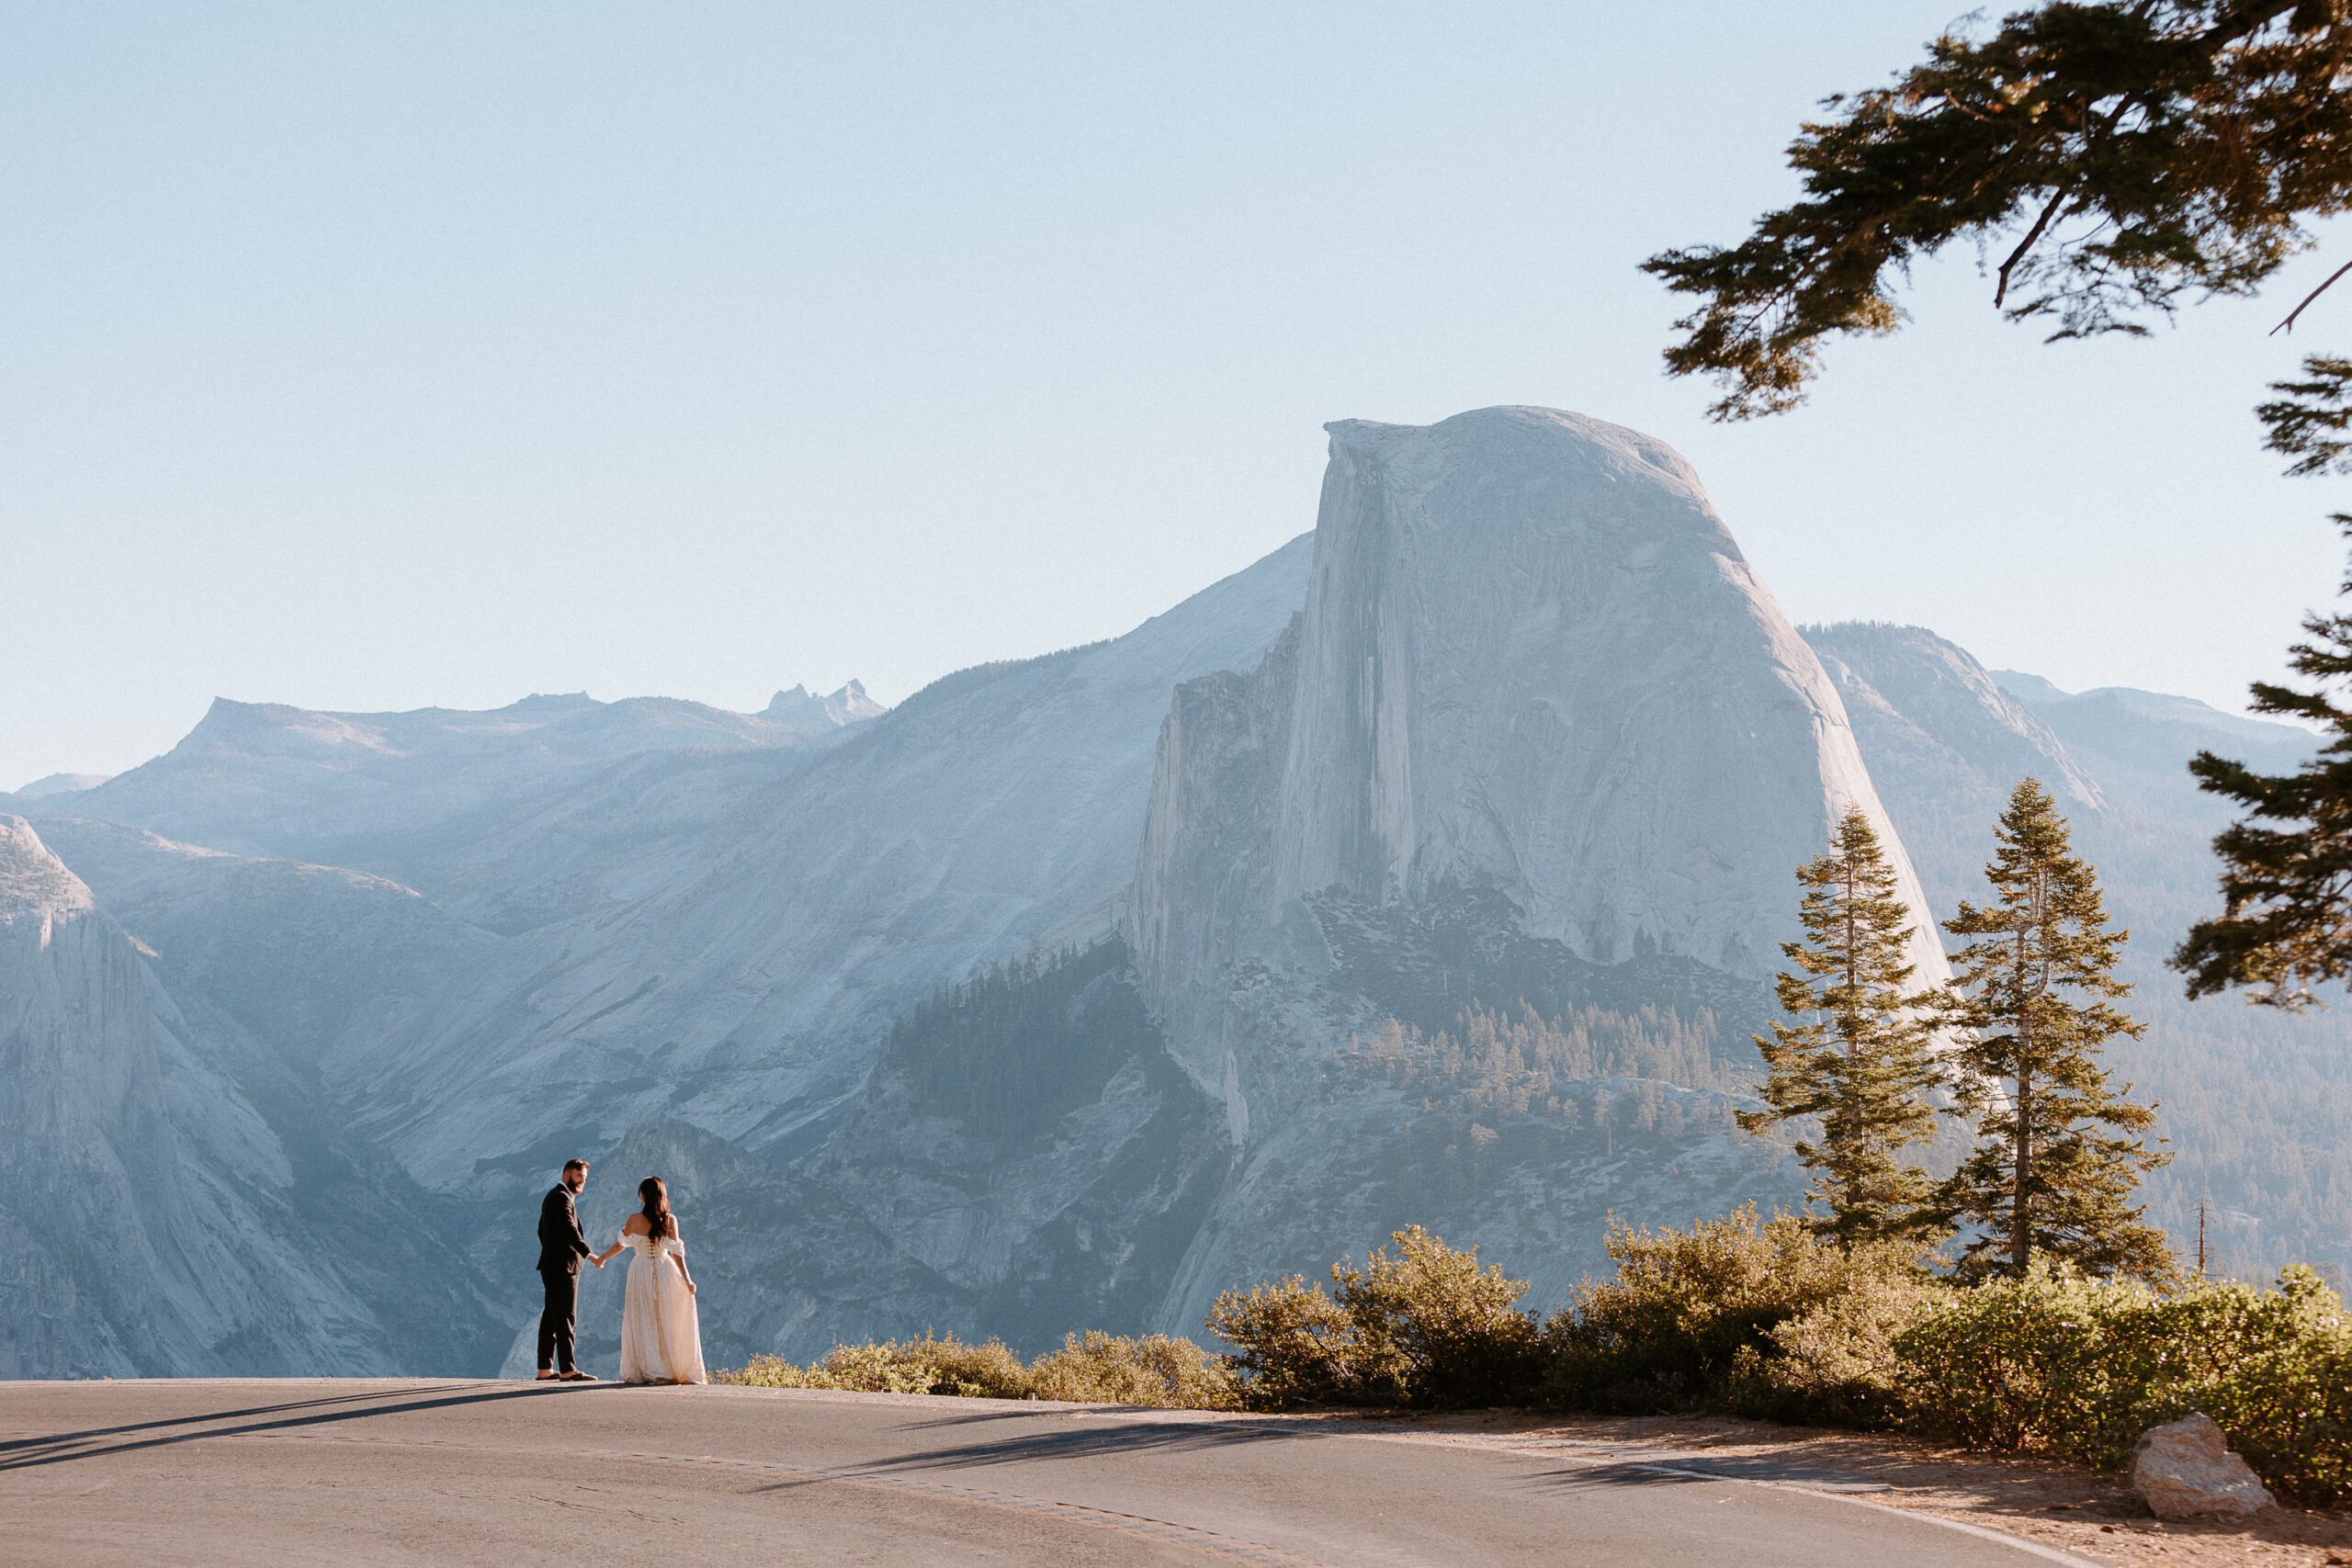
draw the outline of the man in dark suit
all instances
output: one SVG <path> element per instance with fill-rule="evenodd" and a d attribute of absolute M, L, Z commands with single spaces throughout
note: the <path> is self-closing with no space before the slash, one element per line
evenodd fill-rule
<path fill-rule="evenodd" d="M 583 1238 L 573 1201 L 584 1186 L 589 1168 L 586 1161 L 573 1157 L 563 1166 L 560 1183 L 547 1193 L 540 1207 L 537 1230 L 540 1249 L 537 1266 L 545 1285 L 545 1304 L 537 1336 L 537 1360 L 538 1381 L 599 1381 L 576 1368 L 574 1356 L 577 1292 L 581 1261 L 585 1257 L 601 1269 L 603 1264 Z"/>

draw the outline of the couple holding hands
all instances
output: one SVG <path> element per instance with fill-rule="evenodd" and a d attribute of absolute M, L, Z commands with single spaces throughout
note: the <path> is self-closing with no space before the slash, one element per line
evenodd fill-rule
<path fill-rule="evenodd" d="M 589 1162 L 574 1157 L 563 1166 L 560 1181 L 541 1201 L 537 1229 L 540 1250 L 538 1266 L 546 1292 L 537 1346 L 537 1377 L 541 1381 L 599 1382 L 576 1365 L 574 1354 L 578 1286 L 583 1258 L 600 1269 L 624 1249 L 634 1252 L 626 1280 L 619 1379 L 628 1383 L 707 1383 L 701 1351 L 695 1283 L 687 1270 L 683 1242 L 662 1179 L 649 1176 L 638 1185 L 641 1209 L 628 1218 L 615 1245 L 601 1254 L 591 1249 L 581 1228 L 574 1202 L 588 1179 Z"/>

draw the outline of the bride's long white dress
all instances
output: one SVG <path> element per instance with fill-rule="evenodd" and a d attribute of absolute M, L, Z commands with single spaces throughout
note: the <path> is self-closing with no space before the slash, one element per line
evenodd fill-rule
<path fill-rule="evenodd" d="M 671 1254 L 684 1258 L 683 1239 L 624 1234 L 620 1240 L 631 1254 L 625 1286 L 620 1366 L 621 1382 L 636 1383 L 671 1382 L 700 1384 L 708 1382 L 702 1356 L 695 1298 L 688 1290 Z"/>

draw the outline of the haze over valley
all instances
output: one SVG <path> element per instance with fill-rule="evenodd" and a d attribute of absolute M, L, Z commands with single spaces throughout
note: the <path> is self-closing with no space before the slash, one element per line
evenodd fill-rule
<path fill-rule="evenodd" d="M 855 682 L 741 714 L 675 699 L 535 695 L 492 712 L 336 713 L 220 700 L 172 750 L 118 776 L 53 775 L 0 799 L 0 1174 L 29 1201 L 0 1222 L 0 1376 L 522 1370 L 538 1303 L 526 1217 L 565 1156 L 596 1162 L 583 1217 L 609 1234 L 641 1168 L 663 1172 L 692 1221 L 713 1364 L 935 1327 L 1040 1348 L 1081 1327 L 1194 1333 L 1217 1290 L 1322 1264 L 1413 1223 L 1512 1262 L 1548 1303 L 1600 1263 L 1605 1218 L 1678 1223 L 1803 1190 L 1786 1145 L 1739 1131 L 1801 863 L 1859 806 L 1892 846 L 1924 976 L 1944 973 L 1936 922 L 1978 891 L 1993 820 L 2019 776 L 2041 779 L 2102 875 L 2148 1034 L 2112 1058 L 2161 1112 L 2176 1159 L 2146 1185 L 2152 1216 L 2181 1236 L 2207 1198 L 2218 1265 L 2256 1278 L 2294 1258 L 2352 1267 L 2352 1074 L 2340 1019 L 2186 1000 L 2162 960 L 2214 900 L 2209 840 L 2228 819 L 2184 772 L 2200 748 L 2284 769 L 2311 750 L 2307 733 L 2154 692 L 2065 692 L 1910 626 L 1792 626 L 1684 459 L 1650 436 L 1580 414 L 1506 406 L 1418 427 L 1338 421 L 1314 530 L 1110 641 L 956 671 L 886 710 Z M 583 1348 L 611 1348 L 618 1303 L 590 1289 Z"/>

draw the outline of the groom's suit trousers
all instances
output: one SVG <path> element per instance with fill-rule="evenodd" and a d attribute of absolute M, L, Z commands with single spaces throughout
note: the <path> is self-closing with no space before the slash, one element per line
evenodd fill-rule
<path fill-rule="evenodd" d="M 537 1350 L 537 1369 L 570 1372 L 575 1370 L 576 1303 L 579 1279 L 576 1273 L 561 1269 L 544 1268 L 540 1270 L 545 1286 L 545 1305 L 539 1325 Z"/>

